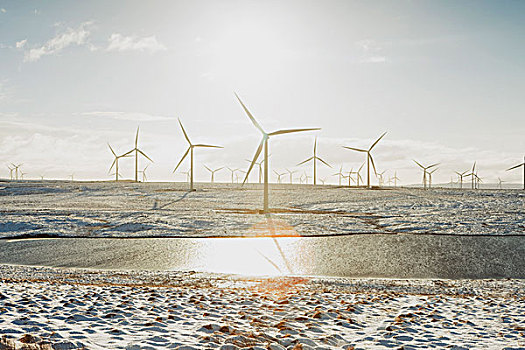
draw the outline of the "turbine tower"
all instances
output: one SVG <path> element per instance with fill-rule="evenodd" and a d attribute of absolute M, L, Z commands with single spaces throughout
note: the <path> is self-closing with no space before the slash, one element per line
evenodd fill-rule
<path fill-rule="evenodd" d="M 138 159 L 139 153 L 150 161 L 153 162 L 143 151 L 138 148 L 139 126 L 137 129 L 135 141 L 135 147 L 131 150 L 126 153 L 126 155 L 135 152 L 135 182 L 138 182 L 138 172 L 139 174 L 138 165 Z"/>
<path fill-rule="evenodd" d="M 262 134 L 262 139 L 258 147 L 248 170 L 245 178 L 243 184 L 247 179 L 264 146 L 264 185 L 263 212 L 268 214 L 269 210 L 269 196 L 268 194 L 269 190 L 268 161 L 268 141 L 269 137 L 274 136 L 285 134 L 298 132 L 320 130 L 320 128 L 287 129 L 275 131 L 270 133 L 265 132 L 261 126 L 255 119 L 240 99 L 238 95 L 235 94 L 242 107 L 249 118 L 253 124 Z"/>
<path fill-rule="evenodd" d="M 368 150 L 350 147 L 344 146 L 342 147 L 352 150 L 360 152 L 363 152 L 367 154 L 367 187 L 371 189 L 370 180 L 370 164 L 371 162 L 373 167 L 374 171 L 374 172 L 377 176 L 377 174 L 375 166 L 373 159 L 371 155 L 371 151 L 381 139 L 385 136 L 387 132 L 385 132 L 372 144 Z"/>
<path fill-rule="evenodd" d="M 187 155 L 190 153 L 190 191 L 194 191 L 193 181 L 194 177 L 194 148 L 198 147 L 205 148 L 224 148 L 221 146 L 210 145 L 204 144 L 192 144 L 179 118 L 179 123 L 183 132 L 184 136 L 187 141 L 189 145 L 188 149 L 187 150 L 177 165 L 174 169 L 173 172 L 175 172 Z"/>
<path fill-rule="evenodd" d="M 319 161 L 323 163 L 329 167 L 331 168 L 333 167 L 319 157 L 318 157 L 316 153 L 317 145 L 317 136 L 314 141 L 313 156 L 305 160 L 298 164 L 296 165 L 298 166 L 306 163 L 312 160 L 313 162 L 313 184 L 316 185 L 317 183 L 316 178 L 317 165 L 317 161 Z"/>
<path fill-rule="evenodd" d="M 521 167 L 523 167 L 523 188 L 525 191 L 525 156 L 524 158 L 524 162 L 520 164 L 514 166 L 506 170 L 508 171 Z"/>
<path fill-rule="evenodd" d="M 429 166 L 425 167 L 421 164 L 415 160 L 413 160 L 418 166 L 422 168 L 423 172 L 423 183 L 425 191 L 427 188 L 427 174 L 428 174 L 427 170 L 435 166 L 439 165 L 439 163 L 436 163 Z"/>
<path fill-rule="evenodd" d="M 217 172 L 223 169 L 225 167 L 216 168 L 218 169 L 213 170 L 205 165 L 204 166 L 211 174 L 211 183 L 214 183 L 214 178 L 215 172 Z"/>

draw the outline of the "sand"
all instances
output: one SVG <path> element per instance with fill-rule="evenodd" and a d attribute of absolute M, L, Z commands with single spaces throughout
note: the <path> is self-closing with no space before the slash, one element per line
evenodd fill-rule
<path fill-rule="evenodd" d="M 75 349 L 84 347 L 90 349 L 200 349 L 205 348 L 238 349 L 244 348 L 257 349 L 413 349 L 436 348 L 459 349 L 516 349 L 525 347 L 525 280 L 402 280 L 284 277 L 271 278 L 218 275 L 189 272 L 149 272 L 103 271 L 11 266 L 0 266 L 0 332 L 22 346 L 21 340 L 30 341 L 54 349 Z"/>

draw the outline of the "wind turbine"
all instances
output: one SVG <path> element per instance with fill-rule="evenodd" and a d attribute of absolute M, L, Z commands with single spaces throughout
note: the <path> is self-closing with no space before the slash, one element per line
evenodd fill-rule
<path fill-rule="evenodd" d="M 278 173 L 278 172 L 274 170 L 274 174 L 275 173 L 277 177 L 277 181 L 280 185 L 281 183 L 281 177 L 287 173 Z"/>
<path fill-rule="evenodd" d="M 234 177 L 235 173 L 236 172 L 241 170 L 237 168 L 233 169 L 228 167 L 227 168 L 231 173 L 231 181 L 233 185 L 234 181 Z"/>
<path fill-rule="evenodd" d="M 224 148 L 221 146 L 210 145 L 204 144 L 192 144 L 179 118 L 179 123 L 183 132 L 184 136 L 188 142 L 189 146 L 187 150 L 173 171 L 174 172 L 175 172 L 187 155 L 190 153 L 190 191 L 194 190 L 193 184 L 194 172 L 194 148 L 198 147 L 205 148 Z"/>
<path fill-rule="evenodd" d="M 73 180 L 74 182 L 74 173 L 71 174 L 67 176 L 70 177 L 72 182 Z"/>
<path fill-rule="evenodd" d="M 365 163 L 365 161 L 359 168 L 357 172 L 357 180 L 356 185 L 358 188 L 360 184 L 360 180 L 363 181 L 362 176 L 361 178 L 360 172 L 362 169 Z"/>
<path fill-rule="evenodd" d="M 367 187 L 371 189 L 370 180 L 370 164 L 371 162 L 373 167 L 374 171 L 374 172 L 377 176 L 377 174 L 375 166 L 373 159 L 371 155 L 371 151 L 380 140 L 385 136 L 387 132 L 385 132 L 372 144 L 368 150 L 350 147 L 344 146 L 342 147 L 352 150 L 360 152 L 363 152 L 367 154 Z"/>
<path fill-rule="evenodd" d="M 475 178 L 476 174 L 475 173 L 476 161 L 475 161 L 472 168 L 471 173 L 466 175 L 467 176 L 471 176 L 471 189 L 475 189 L 475 183 L 476 179 Z"/>
<path fill-rule="evenodd" d="M 325 178 L 320 178 L 319 180 L 321 181 L 322 185 L 325 185 Z"/>
<path fill-rule="evenodd" d="M 475 179 L 475 189 L 479 189 L 480 183 L 483 182 L 482 178 L 477 175 L 477 170 L 475 174 L 474 173 Z"/>
<path fill-rule="evenodd" d="M 396 173 L 395 171 L 394 176 L 392 179 L 394 180 L 394 187 L 397 187 L 397 181 L 401 181 L 400 180 L 397 176 L 397 171 Z"/>
<path fill-rule="evenodd" d="M 186 175 L 186 182 L 188 182 L 189 184 L 190 180 L 190 172 L 189 170 L 187 171 L 182 171 L 181 173 L 185 175 Z"/>
<path fill-rule="evenodd" d="M 114 165 L 115 167 L 115 174 L 116 176 L 115 181 L 118 182 L 119 174 L 120 176 L 119 170 L 119 166 L 118 162 L 120 158 L 126 157 L 130 156 L 133 151 L 134 150 L 129 151 L 126 153 L 120 156 L 118 156 L 112 148 L 108 142 L 108 146 L 115 158 L 113 162 L 110 167 L 108 172 L 110 172 Z"/>
<path fill-rule="evenodd" d="M 268 194 L 269 190 L 268 161 L 268 141 L 271 136 L 275 136 L 284 134 L 308 131 L 320 130 L 320 128 L 287 129 L 275 131 L 270 133 L 266 133 L 262 127 L 255 119 L 240 99 L 238 95 L 235 94 L 242 107 L 249 118 L 253 124 L 262 134 L 262 139 L 258 147 L 248 170 L 245 178 L 243 182 L 246 182 L 250 172 L 258 158 L 264 146 L 264 179 L 263 210 L 264 214 L 269 212 L 269 196 Z"/>
<path fill-rule="evenodd" d="M 223 169 L 225 167 L 216 168 L 218 169 L 213 170 L 205 165 L 204 166 L 211 174 L 211 183 L 214 183 L 214 176 L 215 172 L 217 172 Z"/>
<path fill-rule="evenodd" d="M 240 169 L 237 171 L 243 174 L 246 174 L 247 172 L 243 170 Z M 237 173 L 236 178 L 236 182 L 239 183 L 239 176 Z"/>
<path fill-rule="evenodd" d="M 288 169 L 286 169 L 286 172 L 288 172 L 290 177 L 290 184 L 294 183 L 293 182 L 293 174 L 297 172 L 298 171 L 291 171 Z"/>
<path fill-rule="evenodd" d="M 377 172 L 377 176 L 379 179 L 379 186 L 383 186 L 384 184 L 384 180 L 383 176 L 384 174 L 387 170 L 382 171 L 384 172 L 378 173 Z"/>
<path fill-rule="evenodd" d="M 137 127 L 137 129 L 135 141 L 135 147 L 131 150 L 126 153 L 126 155 L 135 152 L 135 182 L 138 182 L 138 175 L 139 171 L 138 168 L 138 157 L 139 153 L 150 161 L 153 162 L 143 151 L 138 148 L 139 127 Z"/>
<path fill-rule="evenodd" d="M 142 182 L 146 182 L 147 181 L 146 170 L 149 166 L 151 164 L 149 164 L 141 171 L 138 172 L 142 173 Z"/>
<path fill-rule="evenodd" d="M 20 171 L 20 176 L 21 180 L 24 180 L 24 175 L 26 175 L 28 174 L 22 171 Z"/>
<path fill-rule="evenodd" d="M 19 168 L 24 164 L 20 164 L 16 165 L 12 163 L 10 164 L 13 166 L 15 173 L 16 178 L 14 179 L 18 180 L 19 178 Z"/>
<path fill-rule="evenodd" d="M 525 156 L 524 158 L 524 162 L 515 166 L 512 167 L 506 170 L 508 171 L 521 167 L 523 167 L 523 177 L 524 175 L 523 184 L 523 188 L 525 191 Z"/>
<path fill-rule="evenodd" d="M 343 175 L 344 178 L 348 178 L 348 187 L 351 187 L 351 182 L 353 179 L 355 183 L 355 180 L 351 177 L 354 172 L 353 171 L 353 167 L 348 173 L 348 175 L 347 176 Z"/>
<path fill-rule="evenodd" d="M 428 169 L 433 167 L 439 165 L 439 163 L 436 163 L 429 166 L 425 167 L 421 164 L 415 160 L 413 160 L 417 165 L 423 169 L 423 182 L 424 188 L 426 191 L 427 185 L 427 171 Z"/>
<path fill-rule="evenodd" d="M 258 166 L 258 179 L 260 185 L 262 183 L 262 179 L 263 169 L 262 164 L 264 163 L 264 159 L 259 162 L 257 162 L 254 164 Z M 248 162 L 251 163 L 251 160 L 247 159 L 244 159 Z M 271 157 L 271 154 L 268 156 Z M 235 169 L 238 170 L 240 169 Z"/>
<path fill-rule="evenodd" d="M 339 186 L 341 186 L 341 178 L 344 177 L 344 173 L 343 175 L 342 170 L 343 166 L 341 164 L 341 166 L 338 173 L 333 174 L 332 176 L 338 176 L 339 182 Z"/>
<path fill-rule="evenodd" d="M 432 184 L 432 174 L 440 168 L 436 168 L 432 170 L 433 171 L 428 172 L 429 182 L 429 188 L 431 188 Z"/>
<path fill-rule="evenodd" d="M 308 181 L 311 177 L 306 174 L 308 173 L 304 172 L 304 175 L 305 183 L 308 184 Z"/>
<path fill-rule="evenodd" d="M 312 160 L 313 162 L 313 184 L 316 185 L 317 183 L 316 178 L 317 161 L 319 161 L 323 163 L 329 167 L 331 168 L 333 167 L 319 157 L 318 157 L 316 153 L 317 145 L 317 136 L 314 141 L 313 156 L 305 160 L 298 164 L 296 165 L 298 166 L 306 163 Z"/>
<path fill-rule="evenodd" d="M 457 172 L 455 172 L 458 176 L 459 180 L 458 178 L 460 185 L 460 189 L 462 189 L 463 177 L 465 177 L 469 175 L 465 175 L 468 171 L 468 170 L 461 173 Z"/>
<path fill-rule="evenodd" d="M 10 180 L 13 180 L 13 172 L 15 169 L 16 168 L 12 168 L 9 166 L 7 166 L 10 171 Z"/>
<path fill-rule="evenodd" d="M 502 189 L 502 183 L 507 181 L 500 180 L 502 179 L 498 177 L 498 183 L 499 189 Z"/>

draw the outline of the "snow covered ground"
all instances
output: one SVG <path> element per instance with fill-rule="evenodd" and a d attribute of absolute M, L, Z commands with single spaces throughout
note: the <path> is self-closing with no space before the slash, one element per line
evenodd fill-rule
<path fill-rule="evenodd" d="M 525 280 L 412 280 L 285 277 L 246 277 L 185 271 L 142 271 L 74 269 L 0 265 L 0 350 L 2 341 L 20 348 L 23 344 L 48 349 L 196 349 L 209 348 L 232 349 L 333 349 L 414 349 L 437 348 L 464 349 L 525 349 Z M 165 183 L 45 182 L 0 182 L 0 238 L 41 236 L 88 237 L 199 237 L 272 235 L 309 236 L 367 233 L 501 235 L 521 235 L 525 233 L 524 192 L 520 190 L 479 190 L 433 189 L 429 191 L 402 188 L 378 190 L 351 189 L 335 186 L 271 185 L 271 219 L 258 213 L 262 203 L 262 189 L 260 185 L 197 184 L 198 192 L 187 192 L 187 184 Z"/>
<path fill-rule="evenodd" d="M 104 271 L 5 266 L 0 266 L 0 333 L 16 344 L 39 344 L 45 349 L 164 349 L 168 348 L 189 349 L 219 348 L 226 349 L 417 349 L 437 348 L 458 349 L 523 349 L 525 345 L 525 280 L 406 280 L 279 277 L 275 278 L 253 278 L 185 272 L 156 272 Z"/>
<path fill-rule="evenodd" d="M 33 181 L 29 182 L 0 182 L 0 237 L 32 236 L 121 237 L 197 237 L 272 235 L 332 235 L 362 233 L 411 233 L 491 235 L 525 234 L 525 192 L 521 190 L 473 190 L 396 188 L 381 190 L 350 189 L 337 186 L 285 185 L 271 185 L 270 206 L 274 209 L 272 227 L 269 227 L 266 217 L 255 212 L 262 207 L 262 187 L 256 183 L 243 186 L 235 184 L 197 184 L 198 192 L 188 192 L 186 183 L 139 183 Z"/>

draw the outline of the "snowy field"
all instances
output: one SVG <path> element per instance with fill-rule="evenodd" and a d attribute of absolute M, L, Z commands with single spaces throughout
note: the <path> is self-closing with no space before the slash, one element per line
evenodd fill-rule
<path fill-rule="evenodd" d="M 181 272 L 141 272 L 76 270 L 28 267 L 0 266 L 0 333 L 8 336 L 11 344 L 40 344 L 42 349 L 190 349 L 407 349 L 525 349 L 525 280 L 416 280 L 300 278 L 296 277 L 254 278 Z"/>
<path fill-rule="evenodd" d="M 275 278 L 176 271 L 99 270 L 0 265 L 0 349 L 43 349 L 231 349 L 424 349 L 431 348 L 462 349 L 525 349 L 525 280 L 361 279 L 284 276 Z M 170 183 L 50 182 L 0 182 L 0 238 L 47 237 L 172 237 L 313 236 L 367 233 L 457 235 L 525 235 L 524 191 L 518 190 L 477 190 L 392 188 L 373 191 L 334 186 L 272 185 L 270 195 L 271 216 L 261 215 L 262 187 L 258 185 L 197 184 L 198 192 L 187 192 L 187 184 Z"/>
<path fill-rule="evenodd" d="M 87 182 L 4 182 L 0 183 L 0 237 L 33 236 L 103 237 L 199 237 L 273 235 L 309 236 L 322 235 L 339 235 L 361 233 L 387 233 L 495 235 L 525 234 L 525 192 L 521 190 L 482 190 L 434 189 L 426 191 L 421 189 L 407 188 L 376 190 L 352 189 L 336 186 L 286 185 L 270 185 L 270 207 L 274 209 L 271 222 L 256 211 L 262 207 L 262 189 L 260 185 L 249 184 L 242 187 L 236 184 L 197 184 L 197 192 L 188 192 L 186 183 L 137 183 Z"/>

